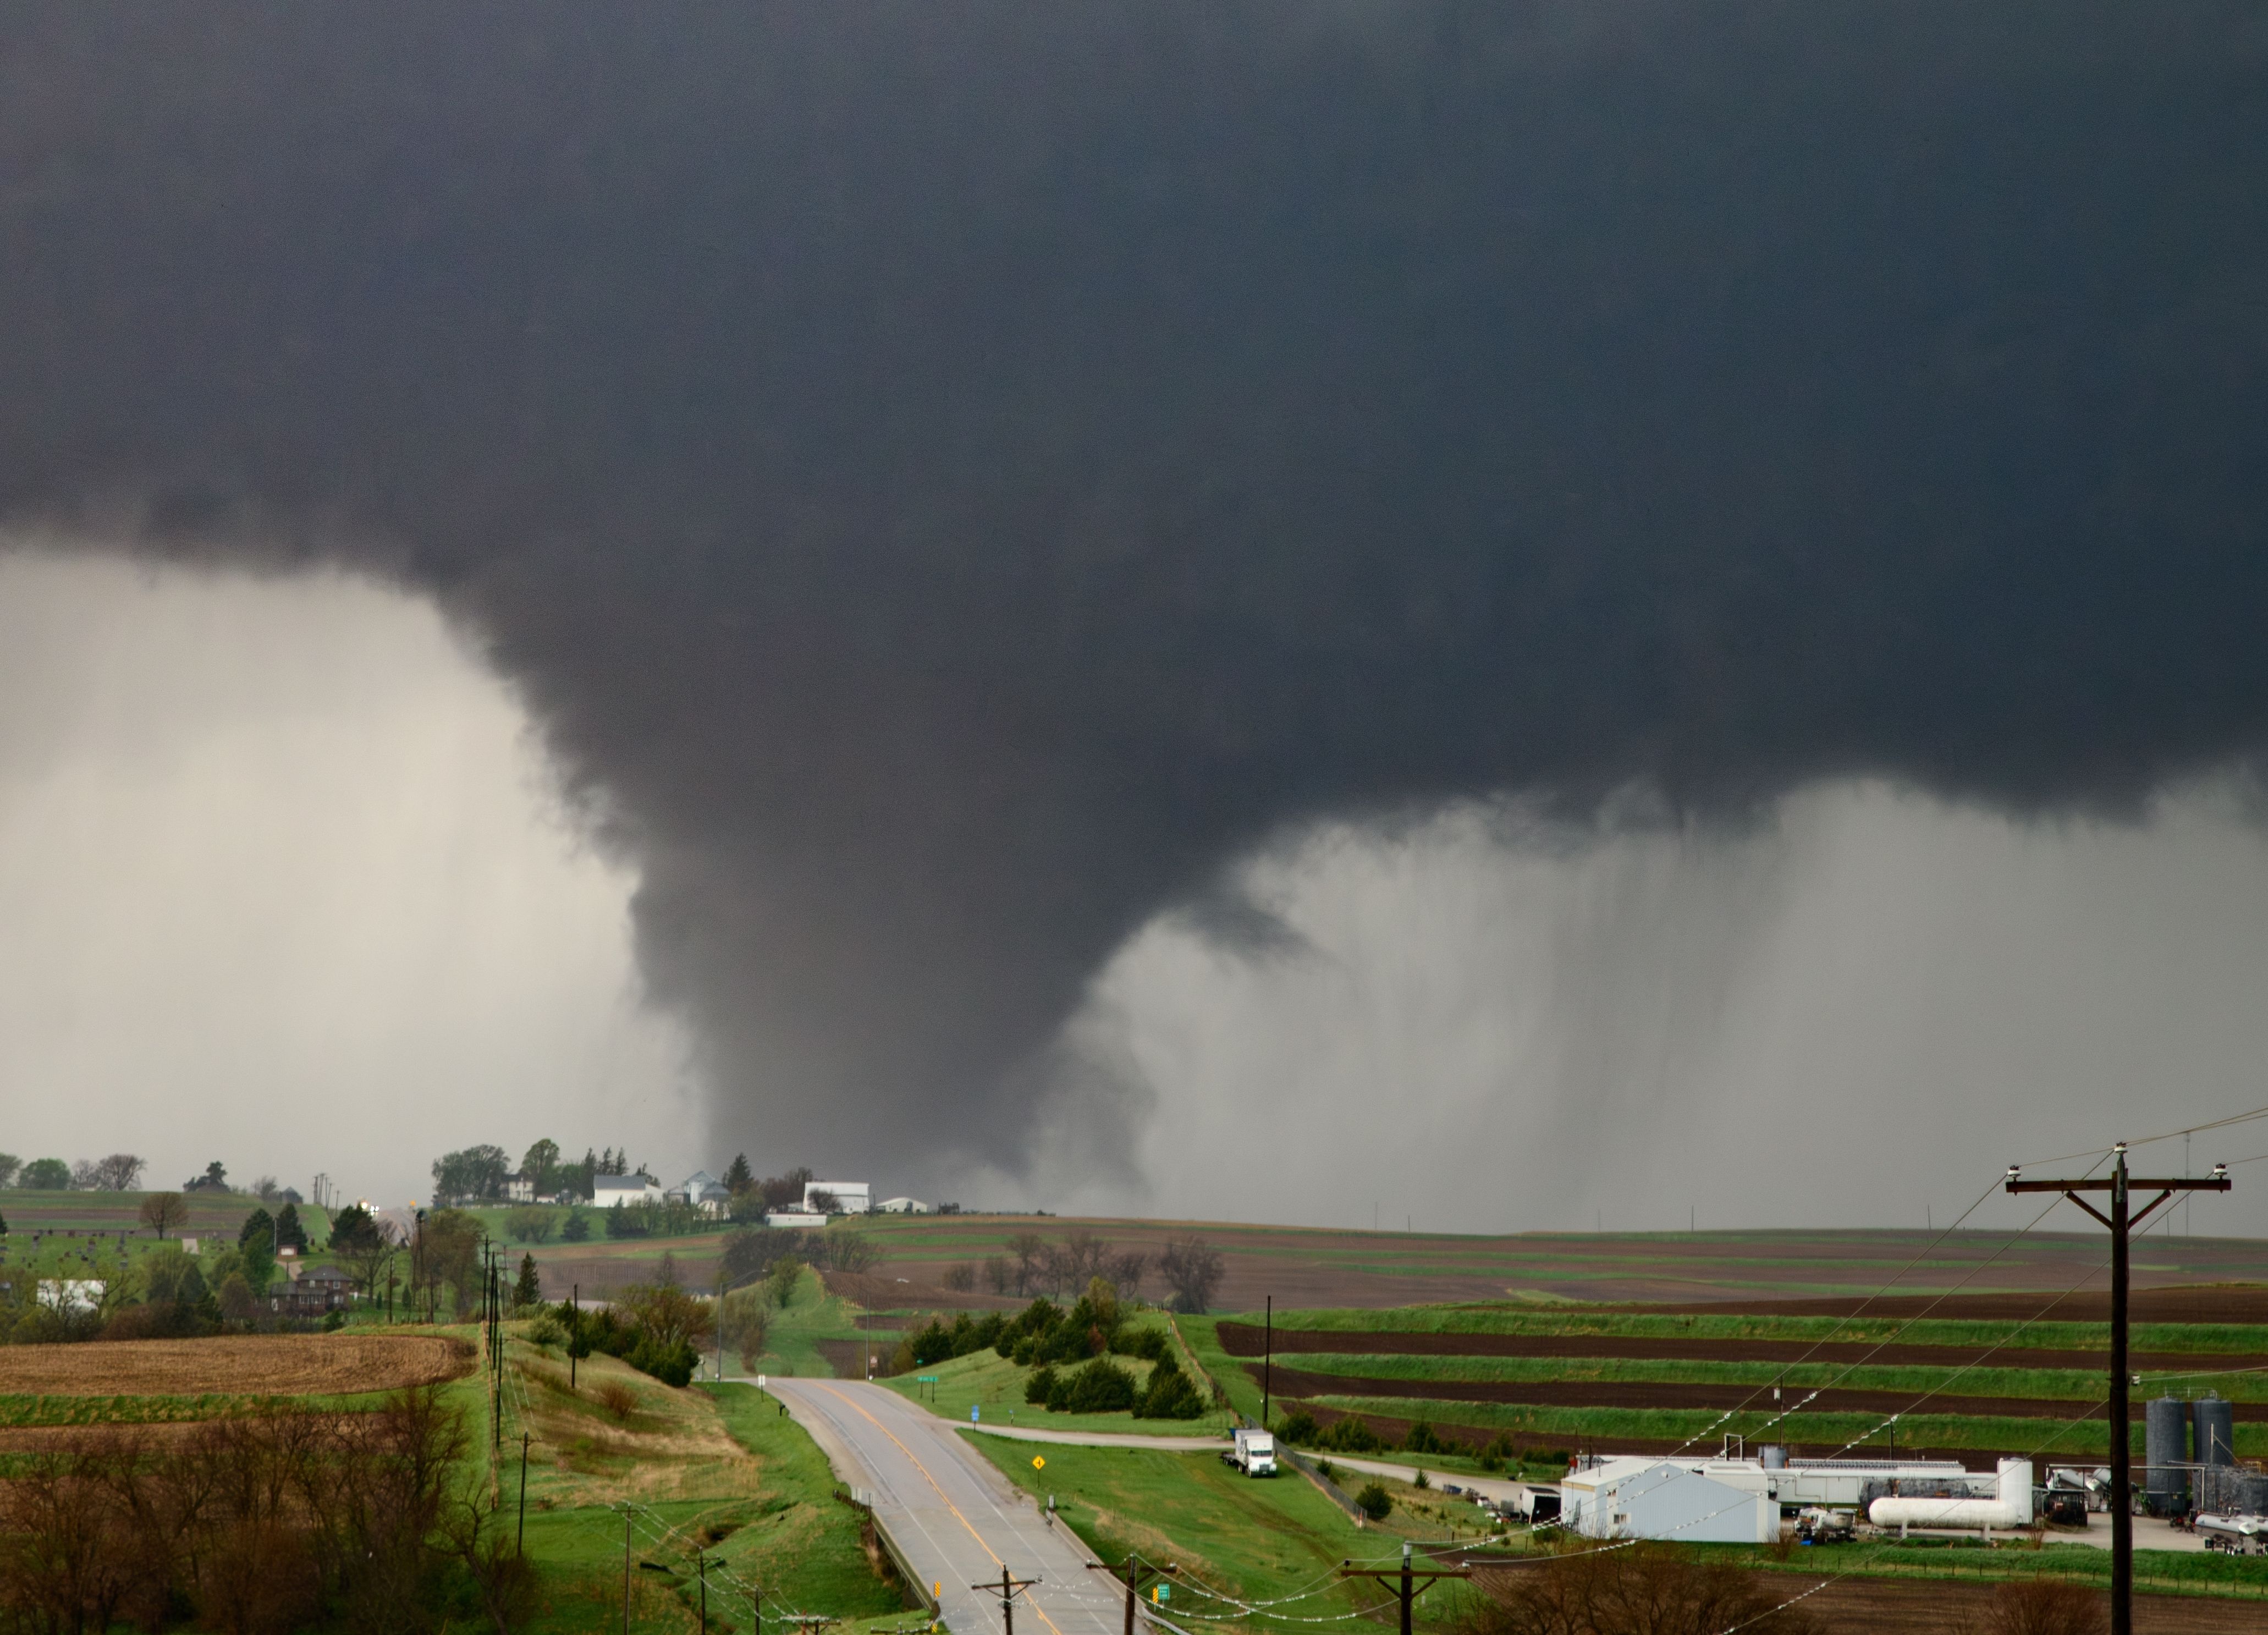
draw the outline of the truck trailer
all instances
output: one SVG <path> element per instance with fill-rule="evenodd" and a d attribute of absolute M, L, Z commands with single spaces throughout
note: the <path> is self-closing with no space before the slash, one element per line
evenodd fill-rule
<path fill-rule="evenodd" d="M 1239 1428 L 1234 1431 L 1233 1447 L 1223 1454 L 1223 1459 L 1242 1471 L 1248 1477 L 1272 1477 L 1278 1472 L 1272 1434 L 1262 1430 Z"/>

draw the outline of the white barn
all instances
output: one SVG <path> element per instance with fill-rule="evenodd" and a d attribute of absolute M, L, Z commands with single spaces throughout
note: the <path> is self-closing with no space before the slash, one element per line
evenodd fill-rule
<path fill-rule="evenodd" d="M 643 1175 L 594 1175 L 593 1182 L 593 1203 L 595 1207 L 605 1209 L 616 1204 L 659 1203 L 664 1193 L 659 1184 Z"/>
<path fill-rule="evenodd" d="M 871 1212 L 872 1183 L 863 1181 L 813 1181 L 806 1184 L 803 1199 L 803 1208 L 807 1213 L 814 1211 L 814 1200 L 815 1194 L 825 1193 L 833 1195 L 840 1212 L 860 1214 Z"/>
<path fill-rule="evenodd" d="M 886 1199 L 873 1206 L 873 1212 L 900 1214 L 928 1214 L 932 1212 L 932 1206 L 923 1201 L 909 1197 L 900 1197 Z"/>
<path fill-rule="evenodd" d="M 1640 1456 L 1610 1458 L 1590 1469 L 1570 1473 L 1560 1484 L 1563 1525 L 1581 1535 L 1600 1539 L 1640 1538 L 1683 1543 L 1776 1543 L 1779 1536 L 1780 1507 L 1760 1467 L 1744 1460 L 1683 1463 Z"/>

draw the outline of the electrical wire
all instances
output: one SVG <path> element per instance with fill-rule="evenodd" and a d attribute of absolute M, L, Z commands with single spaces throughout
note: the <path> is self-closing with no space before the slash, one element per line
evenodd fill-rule
<path fill-rule="evenodd" d="M 1787 1366 L 1799 1366 L 1851 1323 L 1854 1322 L 1948 1239 L 1999 1189 L 1998 1180 L 1977 1197 L 1949 1226 L 1937 1235 L 1886 1283 L 1821 1337 Z M 1675 1458 L 1749 1408 L 1768 1386 L 1760 1385 L 1745 1399 L 1709 1426 L 1690 1437 L 1668 1455 Z"/>

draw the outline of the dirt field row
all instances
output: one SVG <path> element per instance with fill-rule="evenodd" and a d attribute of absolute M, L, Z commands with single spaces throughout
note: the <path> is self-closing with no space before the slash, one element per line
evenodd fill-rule
<path fill-rule="evenodd" d="M 1638 1304 L 1626 1310 L 1669 1315 L 1740 1315 L 1837 1317 L 1859 1315 L 1883 1317 L 1928 1316 L 1940 1319 L 2019 1322 L 2036 1318 L 2064 1322 L 2108 1322 L 2109 1294 L 2100 1291 L 2070 1294 L 2046 1302 L 2039 1293 L 2008 1293 L 1946 1295 L 1917 1294 L 1867 1298 L 1784 1299 L 1749 1295 L 1729 1300 L 1690 1300 L 1672 1304 Z M 2135 1286 L 2130 1296 L 2130 1322 L 2136 1323 L 2268 1324 L 2268 1283 L 2218 1283 L 2165 1287 Z"/>
<path fill-rule="evenodd" d="M 1775 1573 L 1769 1580 L 1784 1599 L 1808 1594 L 1800 1604 L 1825 1628 L 1838 1631 L 1864 1631 L 1866 1635 L 1956 1635 L 1960 1631 L 1987 1631 L 1996 1588 L 1987 1585 L 1944 1580 L 1918 1581 L 1859 1575 L 1832 1579 L 1818 1574 Z M 2136 1635 L 2258 1635 L 2268 1627 L 2268 1605 L 2257 1601 L 2138 1594 L 2133 1609 Z M 1483 1569 L 1476 1574 L 1476 1585 L 1488 1592 L 1510 1580 L 1510 1572 Z"/>
<path fill-rule="evenodd" d="M 335 1395 L 389 1390 L 450 1380 L 472 1371 L 475 1349 L 461 1339 L 443 1336 L 341 1335 L 279 1335 L 0 1347 L 0 1395 L 80 1396 L 278 1396 Z"/>
<path fill-rule="evenodd" d="M 1703 1338 L 1653 1338 L 1622 1336 L 1563 1336 L 1278 1329 L 1271 1339 L 1275 1356 L 1306 1353 L 1577 1358 L 1963 1366 L 1984 1361 L 1999 1367 L 2103 1369 L 2107 1363 L 2107 1351 L 1947 1345 Z M 2132 1368 L 2149 1371 L 2220 1370 L 2268 1367 L 2268 1356 L 2139 1351 L 2130 1354 Z M 1223 1349 L 1234 1357 L 1262 1357 L 1266 1338 L 1260 1326 L 1224 1321 L 1217 1328 Z"/>
<path fill-rule="evenodd" d="M 1379 1380 L 1362 1376 L 1313 1374 L 1277 1366 L 1273 1371 L 1272 1388 L 1278 1397 L 1342 1396 L 1513 1403 L 1535 1406 L 1726 1410 L 1747 1406 L 1770 1411 L 1770 1403 L 1757 1388 L 1749 1386 L 1617 1381 L 1502 1381 Z M 2064 1420 L 2102 1416 L 2102 1403 L 2061 1399 L 1941 1395 L 1930 1396 L 1921 1407 L 1933 1415 L 2018 1418 Z M 1918 1411 L 1915 1392 L 1829 1388 L 1816 1392 L 1789 1390 L 1787 1399 L 1808 1398 L 1814 1411 L 1889 1414 Z M 2238 1420 L 2268 1419 L 2268 1403 L 2234 1405 Z M 2142 1421 L 2146 1405 L 2138 1399 L 2132 1403 L 2132 1418 Z M 1260 1368 L 1248 1362 L 1246 1367 L 1257 1382 Z"/>

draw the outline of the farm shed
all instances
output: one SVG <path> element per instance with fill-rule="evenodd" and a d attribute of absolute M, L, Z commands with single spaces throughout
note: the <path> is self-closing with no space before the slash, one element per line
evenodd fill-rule
<path fill-rule="evenodd" d="M 1735 1464 L 1703 1469 L 1638 1455 L 1610 1459 L 1589 1469 L 1570 1473 L 1560 1484 L 1563 1523 L 1574 1532 L 1594 1538 L 1645 1538 L 1684 1543 L 1773 1543 L 1779 1535 L 1779 1505 L 1766 1489 L 1760 1469 Z"/>

